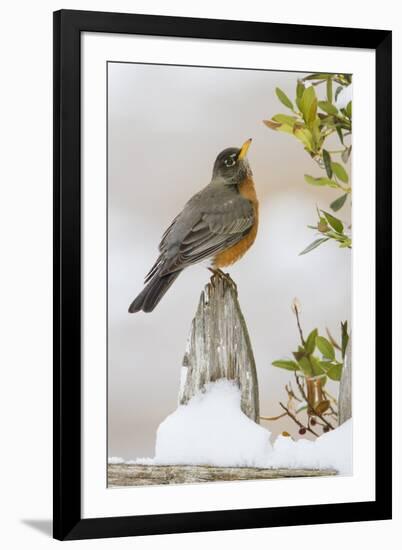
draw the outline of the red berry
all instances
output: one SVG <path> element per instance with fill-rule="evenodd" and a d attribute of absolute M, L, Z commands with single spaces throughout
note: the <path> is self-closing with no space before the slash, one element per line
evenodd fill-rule
<path fill-rule="evenodd" d="M 306 428 L 300 428 L 299 430 L 299 434 L 302 435 L 304 435 L 306 432 Z"/>

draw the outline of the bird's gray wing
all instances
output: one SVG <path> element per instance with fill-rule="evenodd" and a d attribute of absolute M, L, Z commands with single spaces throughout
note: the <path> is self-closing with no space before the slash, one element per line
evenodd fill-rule
<path fill-rule="evenodd" d="M 181 216 L 179 215 L 164 234 L 160 246 L 160 256 L 147 276 L 148 281 L 157 271 L 161 276 L 181 269 L 210 257 L 224 250 L 240 241 L 248 233 L 254 222 L 254 211 L 251 202 L 237 193 L 228 197 L 225 201 L 213 204 L 209 208 L 201 210 L 197 207 Z"/>

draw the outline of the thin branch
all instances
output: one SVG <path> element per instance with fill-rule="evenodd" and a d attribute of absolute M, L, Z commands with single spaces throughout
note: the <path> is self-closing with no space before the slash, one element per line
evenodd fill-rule
<path fill-rule="evenodd" d="M 297 324 L 301 340 L 303 346 L 305 345 L 305 341 L 303 335 L 302 329 L 300 323 L 298 308 L 296 307 L 295 306 L 294 310 L 297 322 Z"/>
<path fill-rule="evenodd" d="M 262 420 L 271 421 L 275 421 L 285 416 L 287 416 L 287 413 L 285 412 L 277 416 L 273 417 L 260 416 L 261 421 Z"/>
<path fill-rule="evenodd" d="M 279 402 L 279 405 L 286 411 L 285 415 L 286 413 L 299 427 L 304 429 L 307 431 L 308 431 L 317 437 L 318 437 L 318 434 L 308 426 L 303 425 L 289 410 L 283 403 Z"/>
<path fill-rule="evenodd" d="M 341 347 L 340 346 L 333 337 L 331 333 L 330 332 L 328 327 L 326 327 L 326 331 L 329 339 L 333 346 L 340 351 L 341 351 Z"/>
<path fill-rule="evenodd" d="M 288 395 L 289 399 L 294 399 L 300 402 L 302 402 L 302 400 L 297 397 L 293 391 L 291 384 L 291 382 L 289 382 L 289 388 L 287 384 L 285 386 L 286 391 Z"/>

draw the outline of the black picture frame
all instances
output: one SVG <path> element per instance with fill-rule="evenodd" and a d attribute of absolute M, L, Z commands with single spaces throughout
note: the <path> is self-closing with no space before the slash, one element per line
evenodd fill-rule
<path fill-rule="evenodd" d="M 391 31 L 202 19 L 114 13 L 62 10 L 54 13 L 54 511 L 53 536 L 60 540 L 64 540 L 250 528 L 390 519 L 392 511 L 391 416 L 391 299 L 391 246 L 391 141 L 392 129 L 391 106 Z M 376 417 L 376 496 L 374 501 L 349 503 L 167 514 L 82 519 L 81 510 L 81 219 L 81 108 L 80 104 L 81 82 L 80 37 L 82 32 L 112 33 L 276 43 L 373 49 L 376 56 L 376 369 L 375 395 Z"/>

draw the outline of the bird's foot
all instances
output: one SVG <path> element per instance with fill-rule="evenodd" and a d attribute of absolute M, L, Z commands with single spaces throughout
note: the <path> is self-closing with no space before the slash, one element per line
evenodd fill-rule
<path fill-rule="evenodd" d="M 228 273 L 223 272 L 221 269 L 208 267 L 212 274 L 211 281 L 213 285 L 213 279 L 215 276 L 222 279 L 223 280 L 225 280 L 228 285 L 237 293 L 237 286 L 236 284 L 230 276 L 230 274 Z"/>

